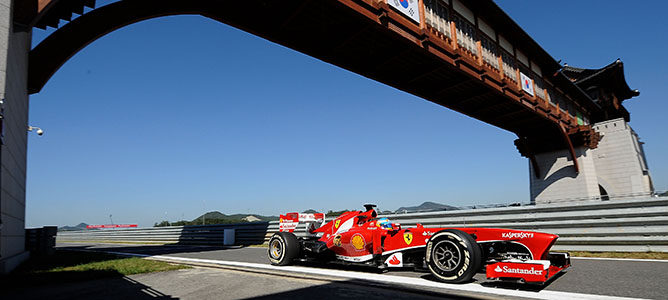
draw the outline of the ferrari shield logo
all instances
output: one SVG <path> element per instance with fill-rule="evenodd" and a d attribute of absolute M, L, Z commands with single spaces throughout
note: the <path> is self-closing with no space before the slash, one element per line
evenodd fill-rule
<path fill-rule="evenodd" d="M 337 219 L 334 224 L 335 229 L 338 229 L 340 225 L 340 219 Z"/>
<path fill-rule="evenodd" d="M 405 234 L 404 232 L 403 238 L 404 236 L 404 240 L 408 246 L 409 245 L 410 245 L 413 239 L 413 234 L 410 232 L 406 232 Z"/>

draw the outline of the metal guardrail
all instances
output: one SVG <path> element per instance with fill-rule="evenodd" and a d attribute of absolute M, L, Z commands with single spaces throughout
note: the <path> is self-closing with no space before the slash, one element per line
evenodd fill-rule
<path fill-rule="evenodd" d="M 269 222 L 254 222 L 252 223 L 212 225 L 176 226 L 129 229 L 99 230 L 71 231 L 60 231 L 56 238 L 58 242 L 76 242 L 76 241 L 149 243 L 182 244 L 213 245 L 224 245 L 224 235 L 225 229 L 235 229 L 235 245 L 250 245 L 263 243 L 269 227 Z"/>
<path fill-rule="evenodd" d="M 553 248 L 557 250 L 586 251 L 623 251 L 642 252 L 647 251 L 668 252 L 668 197 L 653 197 L 644 199 L 570 202 L 536 206 L 523 206 L 399 214 L 381 215 L 408 228 L 419 222 L 426 227 L 491 227 L 539 231 L 557 234 L 561 237 Z M 272 222 L 225 225 L 150 228 L 121 230 L 72 232 L 58 232 L 58 241 L 93 241 L 108 240 L 117 241 L 204 244 L 222 244 L 222 229 L 235 227 L 237 244 L 245 245 L 263 243 L 274 233 L 278 231 L 278 222 Z M 296 231 L 298 235 L 305 233 L 305 227 L 299 226 Z"/>

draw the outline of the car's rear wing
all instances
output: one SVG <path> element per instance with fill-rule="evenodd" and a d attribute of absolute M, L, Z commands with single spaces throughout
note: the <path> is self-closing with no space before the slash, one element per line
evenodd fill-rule
<path fill-rule="evenodd" d="M 320 227 L 325 221 L 325 213 L 311 213 L 307 214 L 303 213 L 287 213 L 284 215 L 280 215 L 279 226 L 279 232 L 293 232 L 297 227 L 299 223 L 311 223 L 307 225 L 307 229 L 312 223 L 315 228 Z"/>

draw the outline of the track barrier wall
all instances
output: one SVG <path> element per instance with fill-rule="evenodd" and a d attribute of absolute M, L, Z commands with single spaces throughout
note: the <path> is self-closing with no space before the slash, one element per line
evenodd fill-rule
<path fill-rule="evenodd" d="M 584 201 L 535 206 L 531 205 L 523 206 L 414 213 L 381 215 L 405 228 L 420 223 L 426 227 L 490 227 L 537 231 L 556 234 L 560 236 L 553 250 L 584 251 L 643 252 L 668 252 L 668 197 L 654 197 L 636 200 Z M 112 230 L 58 231 L 57 242 L 75 242 L 79 241 L 98 242 L 172 243 L 185 244 L 224 245 L 224 229 L 235 229 L 234 233 L 235 245 L 246 245 L 261 244 L 267 241 L 272 234 L 278 231 L 278 221 L 237 224 L 163 227 Z M 305 226 L 299 226 L 296 231 L 297 235 L 305 234 Z"/>

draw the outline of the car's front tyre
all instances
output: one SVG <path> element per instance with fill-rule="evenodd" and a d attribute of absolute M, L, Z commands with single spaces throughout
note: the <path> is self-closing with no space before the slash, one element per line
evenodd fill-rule
<path fill-rule="evenodd" d="M 270 238 L 268 248 L 268 257 L 272 265 L 277 265 L 282 266 L 291 264 L 294 258 L 298 256 L 300 251 L 300 247 L 298 239 L 293 233 L 287 232 L 277 232 Z"/>
<path fill-rule="evenodd" d="M 425 258 L 428 268 L 435 277 L 441 281 L 449 283 L 458 283 L 470 281 L 482 264 L 482 255 L 479 247 L 472 236 L 462 231 L 453 229 L 447 229 L 438 232 L 433 235 L 428 242 L 426 248 Z"/>

